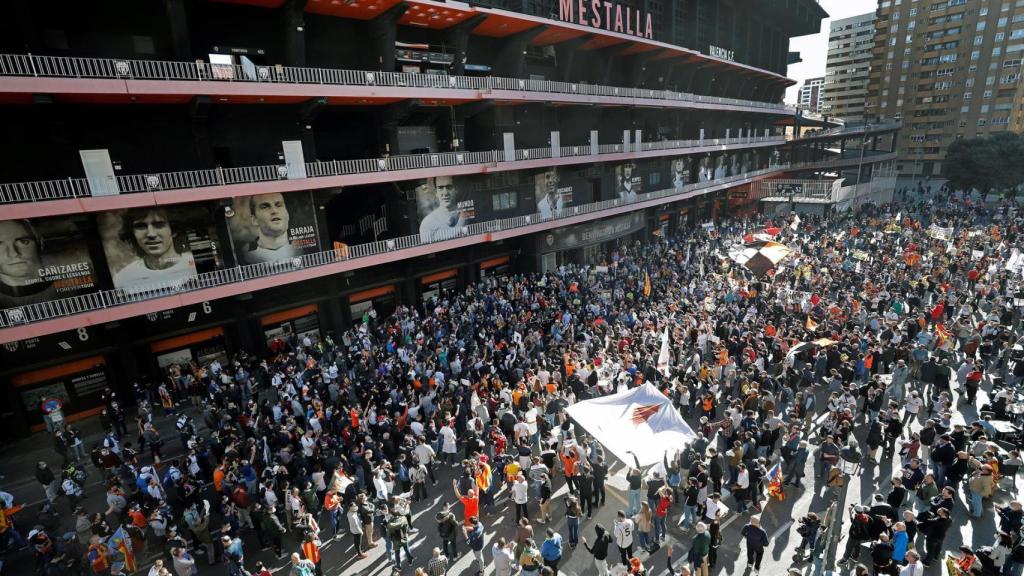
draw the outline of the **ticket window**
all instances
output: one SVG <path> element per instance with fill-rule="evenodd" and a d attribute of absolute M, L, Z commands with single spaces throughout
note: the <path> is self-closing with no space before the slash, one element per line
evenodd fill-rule
<path fill-rule="evenodd" d="M 320 340 L 322 336 L 318 304 L 312 304 L 263 316 L 260 320 L 265 340 L 268 346 L 277 339 L 290 340 L 293 336 L 300 345 L 307 337 L 313 345 Z"/>
<path fill-rule="evenodd" d="M 42 405 L 47 399 L 58 399 L 66 419 L 72 421 L 99 413 L 103 407 L 102 392 L 111 385 L 104 356 L 94 356 L 79 360 L 16 375 L 12 379 L 12 384 L 18 395 L 27 416 L 28 423 L 33 432 L 45 429 Z"/>
<path fill-rule="evenodd" d="M 394 312 L 398 303 L 396 285 L 388 285 L 349 295 L 350 318 L 355 325 L 361 324 L 370 317 L 372 310 L 378 318 L 386 318 Z"/>
<path fill-rule="evenodd" d="M 205 367 L 216 361 L 226 365 L 228 356 L 224 340 L 223 328 L 214 328 L 152 343 L 151 349 L 157 366 L 161 374 L 166 374 L 168 368 L 175 364 L 186 368 L 193 361 L 199 366 Z"/>
<path fill-rule="evenodd" d="M 458 279 L 457 270 L 454 269 L 429 275 L 421 278 L 421 298 L 423 303 L 430 302 L 432 298 L 441 298 L 455 291 L 457 287 L 457 281 Z"/>
<path fill-rule="evenodd" d="M 480 263 L 480 278 L 503 277 L 511 274 L 511 263 L 509 255 L 497 258 L 491 259 Z"/>

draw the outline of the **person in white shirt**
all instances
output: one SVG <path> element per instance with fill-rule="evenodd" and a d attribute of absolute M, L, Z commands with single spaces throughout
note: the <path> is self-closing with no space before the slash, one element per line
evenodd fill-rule
<path fill-rule="evenodd" d="M 122 214 L 118 239 L 129 247 L 136 258 L 118 271 L 113 274 L 113 284 L 119 288 L 127 288 L 174 282 L 182 282 L 197 274 L 193 256 L 184 240 L 184 235 L 180 236 L 166 209 L 148 207 L 128 210 Z"/>
<path fill-rule="evenodd" d="M 293 258 L 296 254 L 296 250 L 289 241 L 289 228 L 290 216 L 282 193 L 270 193 L 255 196 L 250 199 L 249 208 L 251 224 L 256 231 L 257 236 L 246 248 L 241 254 L 242 260 L 249 264 Z"/>
<path fill-rule="evenodd" d="M 906 552 L 906 565 L 900 569 L 899 576 L 923 576 L 924 572 L 924 567 L 917 552 L 911 550 Z"/>
<path fill-rule="evenodd" d="M 634 524 L 632 520 L 626 517 L 625 511 L 619 510 L 613 528 L 613 535 L 616 546 L 618 547 L 623 565 L 629 566 L 628 561 L 632 555 L 634 528 Z"/>
<path fill-rule="evenodd" d="M 446 423 L 439 431 L 439 435 L 442 441 L 442 457 L 444 462 L 455 466 L 459 465 L 455 461 L 455 456 L 457 452 L 457 440 L 456 435 L 450 424 Z"/>
<path fill-rule="evenodd" d="M 513 566 L 515 562 L 514 550 L 515 546 L 515 542 L 508 542 L 502 537 L 492 545 L 493 564 L 495 569 L 494 576 L 512 576 Z"/>
<path fill-rule="evenodd" d="M 562 195 L 558 193 L 559 177 L 555 168 L 551 168 L 535 177 L 535 193 L 537 200 L 537 211 L 543 219 L 547 219 L 564 209 L 564 201 Z"/>
<path fill-rule="evenodd" d="M 516 513 L 516 521 L 517 523 L 524 517 L 528 518 L 528 485 L 523 474 L 519 473 L 516 477 L 511 486 L 511 496 L 515 505 Z"/>
<path fill-rule="evenodd" d="M 531 444 L 536 443 L 538 438 L 538 431 L 537 420 L 539 413 L 537 409 L 532 402 L 528 404 L 528 409 L 523 416 L 528 428 Z"/>

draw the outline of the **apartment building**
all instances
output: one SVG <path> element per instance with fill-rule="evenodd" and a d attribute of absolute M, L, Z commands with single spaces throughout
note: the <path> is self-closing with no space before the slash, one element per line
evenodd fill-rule
<path fill-rule="evenodd" d="M 902 118 L 904 129 L 900 135 L 898 168 L 903 177 L 926 177 L 940 175 L 945 151 L 956 139 L 980 137 L 1008 130 L 1023 131 L 1024 85 L 1021 81 L 1021 65 L 1024 58 L 1024 0 L 950 0 L 934 1 L 883 0 L 878 7 L 866 115 L 870 118 L 891 117 Z"/>
<path fill-rule="evenodd" d="M 824 77 L 806 79 L 800 88 L 798 94 L 798 107 L 802 110 L 814 113 L 821 113 L 822 105 L 823 90 L 825 79 Z"/>
<path fill-rule="evenodd" d="M 849 122 L 859 122 L 863 120 L 865 102 L 874 43 L 874 30 L 875 12 L 832 21 L 830 29 L 825 78 L 822 101 L 822 114 Z"/>

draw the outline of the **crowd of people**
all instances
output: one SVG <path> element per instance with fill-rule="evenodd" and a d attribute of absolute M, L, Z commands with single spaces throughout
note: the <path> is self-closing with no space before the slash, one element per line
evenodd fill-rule
<path fill-rule="evenodd" d="M 1021 576 L 1024 564 L 1019 500 L 991 510 L 1002 478 L 1021 461 L 990 421 L 1013 418 L 1014 389 L 1024 377 L 1024 362 L 1011 361 L 1017 341 L 1020 219 L 1006 207 L 994 210 L 949 197 L 941 203 L 924 199 L 826 217 L 740 218 L 617 247 L 596 265 L 565 265 L 549 273 L 493 277 L 415 307 L 402 305 L 389 317 L 373 316 L 344 334 L 280 340 L 269 355 L 240 352 L 223 364 L 173 366 L 164 379 L 133 385 L 130 399 L 108 390 L 102 420 L 106 435 L 91 447 L 70 424 L 52 435 L 64 469 L 39 464 L 36 475 L 49 502 L 27 534 L 0 508 L 0 524 L 9 547 L 32 546 L 38 571 L 47 576 L 129 573 L 155 555 L 149 576 L 192 576 L 202 564 L 222 564 L 227 576 L 270 575 L 270 567 L 246 557 L 253 547 L 272 550 L 296 576 L 322 576 L 321 549 L 330 541 L 357 562 L 381 545 L 394 573 L 444 575 L 467 552 L 475 574 L 558 574 L 563 556 L 583 551 L 592 558 L 596 575 L 647 573 L 653 552 L 665 548 L 669 573 L 716 573 L 724 516 L 742 514 L 747 567 L 756 574 L 770 541 L 758 515 L 773 494 L 819 489 L 837 499 L 857 474 L 885 482 L 870 502 L 852 505 L 841 560 L 857 573 L 923 575 L 924 566 L 950 555 L 960 572 Z M 607 505 L 610 475 L 618 464 L 564 413 L 573 403 L 645 384 L 654 383 L 692 424 L 697 439 L 689 446 L 667 447 L 662 464 L 646 471 L 625 462 L 625 503 L 608 526 L 592 517 Z M 728 246 L 766 231 L 794 253 L 766 276 L 757 276 L 727 257 Z M 990 547 L 949 551 L 945 539 L 955 507 L 965 506 L 972 521 L 994 513 L 1000 530 Z M 799 562 L 821 556 L 833 520 L 822 508 L 799 519 Z M 88 477 L 104 479 L 105 507 L 89 506 L 84 493 Z M 430 535 L 413 527 L 413 513 L 429 508 L 436 523 Z M 660 333 L 672 335 L 669 369 L 658 370 Z M 783 486 L 770 489 L 769 470 L 778 462 Z M 430 537 L 439 547 L 413 551 L 409 544 Z M 974 406 L 980 389 L 990 398 L 982 417 Z M 165 438 L 157 428 L 172 420 L 178 438 Z"/>

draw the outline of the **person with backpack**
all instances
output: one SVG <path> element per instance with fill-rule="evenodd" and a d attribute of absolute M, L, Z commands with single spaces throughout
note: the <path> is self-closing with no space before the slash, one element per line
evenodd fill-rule
<path fill-rule="evenodd" d="M 614 541 L 607 531 L 599 522 L 595 527 L 596 540 L 593 546 L 590 546 L 586 538 L 582 538 L 583 545 L 593 557 L 598 576 L 608 576 L 609 572 L 608 562 L 607 564 L 608 547 Z"/>
<path fill-rule="evenodd" d="M 299 553 L 291 553 L 291 567 L 288 573 L 288 576 L 315 576 L 316 572 L 316 567 L 312 561 L 300 557 Z"/>
<path fill-rule="evenodd" d="M 481 575 L 483 574 L 485 564 L 484 561 L 483 551 L 485 543 L 485 536 L 484 527 L 477 516 L 472 516 L 469 521 L 469 526 L 464 526 L 463 529 L 467 539 L 468 544 L 473 554 L 476 565 L 476 574 Z"/>
<path fill-rule="evenodd" d="M 396 567 L 401 567 L 401 553 L 403 549 L 406 553 L 408 564 L 412 565 L 414 559 L 409 547 L 408 541 L 409 537 L 409 526 L 405 516 L 401 514 L 392 514 L 387 523 L 387 537 L 394 552 L 394 563 Z"/>
<path fill-rule="evenodd" d="M 859 547 L 863 542 L 867 542 L 871 540 L 871 529 L 873 522 L 872 518 L 868 513 L 868 508 L 860 505 L 852 506 L 851 513 L 851 525 L 848 536 L 846 548 L 840 563 L 841 564 L 854 560 L 859 553 Z"/>

